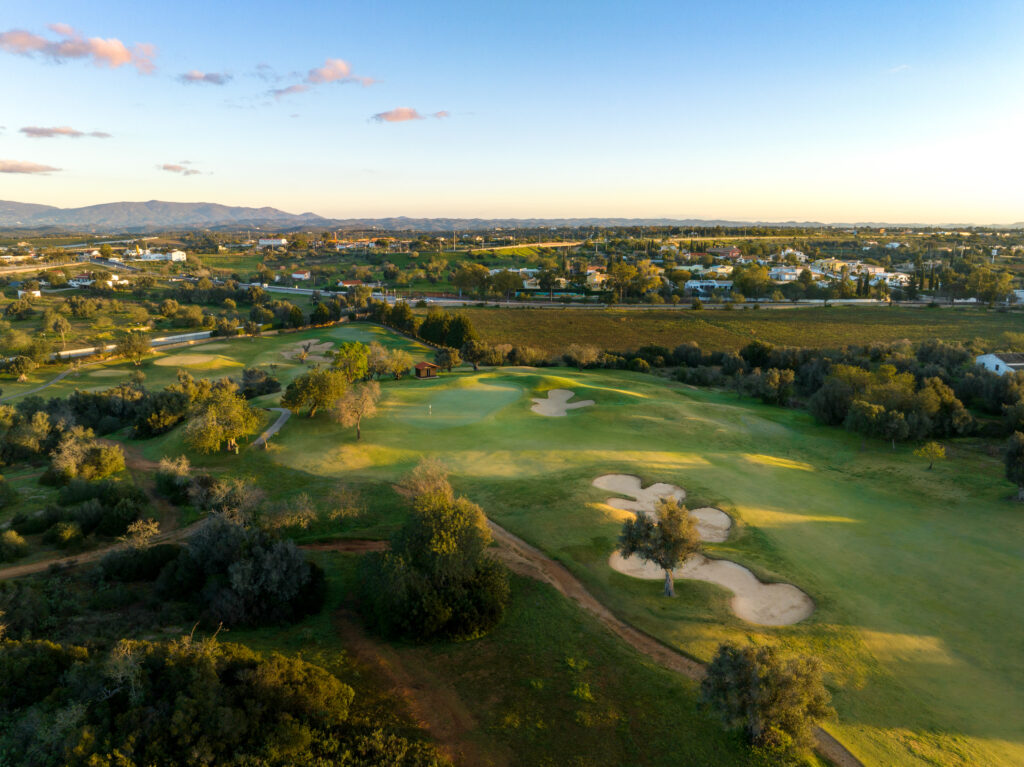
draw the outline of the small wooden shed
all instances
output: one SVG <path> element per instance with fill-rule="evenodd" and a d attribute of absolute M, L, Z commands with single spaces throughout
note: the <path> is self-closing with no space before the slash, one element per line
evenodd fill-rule
<path fill-rule="evenodd" d="M 415 374 L 417 378 L 429 378 L 436 377 L 439 366 L 432 363 L 423 361 L 416 364 L 415 367 Z"/>

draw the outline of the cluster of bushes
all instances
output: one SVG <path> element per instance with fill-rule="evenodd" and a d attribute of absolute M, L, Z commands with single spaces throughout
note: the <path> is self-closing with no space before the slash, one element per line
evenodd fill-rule
<path fill-rule="evenodd" d="M 0 643 L 0 722 L 7 761 L 27 767 L 50 765 L 208 765 L 272 767 L 299 764 L 341 764 L 363 767 L 385 764 L 397 767 L 441 767 L 447 763 L 430 744 L 400 736 L 389 720 L 356 715 L 352 710 L 355 691 L 322 668 L 298 659 L 274 654 L 266 657 L 243 646 L 187 637 L 172 643 L 122 640 L 106 651 L 42 641 Z"/>
<path fill-rule="evenodd" d="M 369 554 L 361 564 L 361 602 L 367 622 L 377 631 L 387 636 L 412 638 L 420 641 L 438 638 L 465 639 L 484 635 L 502 619 L 510 594 L 507 572 L 499 563 L 485 553 L 491 538 L 482 509 L 467 499 L 455 495 L 442 469 L 436 464 L 424 463 L 410 478 L 407 489 L 413 500 L 412 518 L 392 539 L 389 552 Z"/>
<path fill-rule="evenodd" d="M 145 493 L 133 485 L 113 480 L 89 481 L 75 478 L 60 491 L 57 505 L 49 505 L 35 513 L 21 512 L 12 519 L 11 528 L 20 535 L 43 534 L 44 541 L 65 548 L 81 544 L 87 536 L 94 535 L 110 538 L 124 535 L 131 523 L 137 520 L 145 509 L 146 501 Z"/>
<path fill-rule="evenodd" d="M 573 345 L 562 355 L 565 362 L 581 368 L 605 367 L 645 371 L 676 366 L 676 380 L 693 385 L 735 388 L 738 393 L 759 397 L 766 403 L 787 406 L 806 406 L 820 422 L 843 426 L 858 433 L 897 441 L 964 435 L 984 429 L 990 437 L 1024 429 L 1024 374 L 1000 376 L 974 365 L 975 348 L 933 340 L 914 345 L 908 342 L 885 343 L 829 349 L 781 347 L 755 340 L 737 352 L 705 351 L 693 341 L 671 349 L 653 344 L 624 354 L 601 352 L 594 346 Z M 989 422 L 982 427 L 969 411 L 968 406 L 988 415 L 1001 416 L 1001 426 Z"/>
<path fill-rule="evenodd" d="M 230 519 L 224 515 L 215 515 L 190 537 L 179 553 L 162 568 L 156 581 L 156 593 L 162 598 L 190 601 L 196 604 L 210 620 L 234 626 L 255 626 L 289 623 L 320 610 L 325 596 L 324 573 L 315 565 L 308 562 L 292 541 L 280 539 L 267 530 Z"/>
<path fill-rule="evenodd" d="M 120 447 L 98 443 L 91 429 L 75 424 L 75 419 L 65 400 L 53 400 L 45 404 L 39 397 L 31 397 L 19 402 L 16 406 L 0 405 L 0 462 L 8 464 L 24 461 L 36 461 L 50 457 L 50 466 L 41 479 L 44 483 L 63 484 L 74 478 L 101 479 L 124 469 L 124 455 Z M 0 492 L 3 504 L 10 502 L 9 494 Z"/>

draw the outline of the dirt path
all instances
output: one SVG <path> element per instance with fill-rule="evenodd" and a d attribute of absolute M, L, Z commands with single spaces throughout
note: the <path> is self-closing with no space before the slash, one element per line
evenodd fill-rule
<path fill-rule="evenodd" d="M 0 580 L 13 579 L 44 572 L 52 566 L 65 567 L 75 567 L 100 560 L 108 553 L 121 547 L 123 544 L 114 544 L 66 557 L 48 559 L 22 565 L 13 566 L 0 569 Z M 152 544 L 169 543 L 181 541 L 193 534 L 203 526 L 206 520 L 205 518 L 185 528 L 179 527 L 175 529 L 160 532 L 151 539 Z"/>
<path fill-rule="evenodd" d="M 581 582 L 564 567 L 537 549 L 488 519 L 488 524 L 499 547 L 495 552 L 496 556 L 517 574 L 546 582 L 598 619 L 603 625 L 637 650 L 663 667 L 698 681 L 705 676 L 704 666 L 669 647 L 647 634 L 621 621 L 587 591 Z M 815 735 L 817 752 L 839 767 L 864 767 L 863 763 L 830 734 L 820 728 L 816 728 Z"/>
<path fill-rule="evenodd" d="M 255 440 L 252 444 L 253 448 L 265 447 L 268 440 L 281 429 L 291 416 L 291 411 L 285 408 L 266 408 L 270 411 L 278 412 L 279 416 L 276 421 Z"/>
<path fill-rule="evenodd" d="M 298 547 L 302 549 L 316 551 L 330 551 L 348 553 L 361 553 L 385 551 L 389 548 L 388 542 L 380 540 L 350 539 L 304 544 Z"/>
<path fill-rule="evenodd" d="M 358 618 L 344 609 L 334 615 L 334 624 L 346 650 L 365 666 L 383 677 L 390 685 L 393 693 L 403 701 L 414 721 L 427 731 L 440 749 L 456 764 L 468 767 L 505 767 L 512 762 L 507 754 L 489 749 L 485 752 L 469 737 L 469 733 L 478 731 L 478 725 L 472 712 L 449 682 L 433 673 L 428 662 L 419 662 L 417 649 L 407 649 L 400 652 L 389 645 L 367 636 Z M 411 654 L 413 662 L 407 665 L 403 662 L 403 655 Z"/>

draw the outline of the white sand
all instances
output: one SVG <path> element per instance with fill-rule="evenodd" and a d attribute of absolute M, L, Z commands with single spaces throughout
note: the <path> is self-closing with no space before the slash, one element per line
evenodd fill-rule
<path fill-rule="evenodd" d="M 217 355 L 199 354 L 178 354 L 160 358 L 153 363 L 158 366 L 184 366 L 201 364 L 218 360 Z"/>
<path fill-rule="evenodd" d="M 814 604 L 809 596 L 791 584 L 779 583 L 762 583 L 746 568 L 731 561 L 710 559 L 698 554 L 687 559 L 685 563 L 673 571 L 674 578 L 700 580 L 721 586 L 735 594 L 730 603 L 734 613 L 743 620 L 759 625 L 773 626 L 790 625 L 806 619 L 814 612 Z M 664 571 L 653 563 L 646 562 L 637 556 L 625 558 L 615 551 L 610 557 L 609 564 L 613 569 L 629 576 L 646 580 L 664 580 Z"/>
<path fill-rule="evenodd" d="M 541 415 L 555 417 L 566 416 L 569 410 L 595 405 L 594 400 L 582 400 L 571 403 L 568 402 L 576 395 L 572 390 L 554 389 L 547 392 L 547 398 L 531 398 L 534 405 L 530 408 L 533 412 Z"/>
<path fill-rule="evenodd" d="M 334 342 L 330 341 L 319 342 L 307 340 L 301 341 L 282 349 L 281 354 L 285 359 L 297 361 L 304 348 L 308 345 L 306 360 L 308 362 L 326 362 L 330 360 L 325 354 L 334 346 Z"/>
<path fill-rule="evenodd" d="M 719 509 L 712 507 L 703 507 L 690 510 L 690 515 L 697 520 L 697 527 L 702 541 L 717 543 L 727 541 L 732 525 L 732 521 L 728 514 Z"/>
<path fill-rule="evenodd" d="M 91 377 L 117 377 L 124 376 L 130 373 L 131 371 L 127 369 L 123 369 L 119 370 L 115 369 L 104 369 L 100 370 L 92 371 L 87 374 Z"/>

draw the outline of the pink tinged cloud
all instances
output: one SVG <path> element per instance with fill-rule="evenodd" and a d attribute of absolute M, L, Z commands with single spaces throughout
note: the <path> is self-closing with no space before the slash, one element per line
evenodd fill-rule
<path fill-rule="evenodd" d="M 57 62 L 62 62 L 72 59 L 90 60 L 95 66 L 115 68 L 130 64 L 141 74 L 151 74 L 155 69 L 156 47 L 150 44 L 136 44 L 130 47 L 115 38 L 84 38 L 78 31 L 66 24 L 51 24 L 48 29 L 59 37 L 55 41 L 19 28 L 0 33 L 0 49 L 15 54 L 29 56 L 39 55 Z"/>
<path fill-rule="evenodd" d="M 191 176 L 200 174 L 200 171 L 194 169 L 188 168 L 181 164 L 167 163 L 157 167 L 162 170 L 168 172 L 177 173 L 183 176 Z"/>
<path fill-rule="evenodd" d="M 317 84 L 333 82 L 346 79 L 351 75 L 351 67 L 347 62 L 341 59 L 326 59 L 324 66 L 309 71 L 305 81 L 311 84 Z"/>
<path fill-rule="evenodd" d="M 99 131 L 89 132 L 85 132 L 74 129 L 68 126 L 55 127 L 49 128 L 34 126 L 28 126 L 20 129 L 20 132 L 31 138 L 47 138 L 64 137 L 79 138 L 83 137 L 102 138 L 110 138 L 111 134 Z"/>
<path fill-rule="evenodd" d="M 286 96 L 305 92 L 309 90 L 309 85 L 296 84 L 283 88 L 277 89 L 273 89 L 269 92 L 274 98 L 279 99 Z"/>
<path fill-rule="evenodd" d="M 201 84 L 224 85 L 228 83 L 233 77 L 227 73 L 209 72 L 202 72 L 198 70 L 192 70 L 179 76 L 178 80 L 186 84 Z"/>
<path fill-rule="evenodd" d="M 375 114 L 370 118 L 374 121 L 392 123 L 426 119 L 428 117 L 439 119 L 450 117 L 449 112 L 443 110 L 426 115 L 420 114 L 416 109 L 409 107 L 399 107 L 391 110 Z"/>
<path fill-rule="evenodd" d="M 9 160 L 0 160 L 0 173 L 17 174 L 46 174 L 61 170 L 61 169 L 45 165 L 29 162 Z"/>

